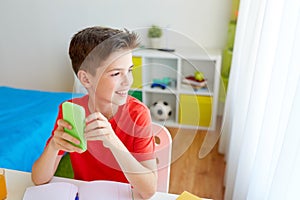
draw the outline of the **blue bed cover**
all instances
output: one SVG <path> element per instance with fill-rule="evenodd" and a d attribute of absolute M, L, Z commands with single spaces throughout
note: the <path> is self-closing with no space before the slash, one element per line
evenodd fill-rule
<path fill-rule="evenodd" d="M 54 126 L 55 120 L 57 116 L 59 104 L 66 100 L 76 97 L 82 96 L 82 94 L 77 94 L 66 92 L 52 92 L 14 88 L 10 87 L 0 86 L 0 164 L 0 168 L 5 168 L 31 172 L 32 165 L 42 152 Z"/>

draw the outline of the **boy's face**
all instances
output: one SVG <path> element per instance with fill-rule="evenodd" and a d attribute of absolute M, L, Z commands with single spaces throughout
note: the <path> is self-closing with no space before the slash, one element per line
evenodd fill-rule
<path fill-rule="evenodd" d="M 92 77 L 91 81 L 92 85 L 92 90 L 94 93 L 94 99 L 95 97 L 94 104 L 99 105 L 108 104 L 113 106 L 116 105 L 116 106 L 123 105 L 126 101 L 129 90 L 133 82 L 132 70 L 133 66 L 132 59 L 132 53 L 128 51 L 121 51 L 112 54 L 101 66 L 96 69 L 96 75 Z"/>

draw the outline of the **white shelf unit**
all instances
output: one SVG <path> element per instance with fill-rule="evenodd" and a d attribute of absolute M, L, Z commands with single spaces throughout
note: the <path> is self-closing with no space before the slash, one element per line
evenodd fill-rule
<path fill-rule="evenodd" d="M 221 55 L 220 51 L 213 51 L 196 53 L 196 51 L 184 52 L 166 52 L 155 50 L 143 49 L 139 49 L 133 52 L 134 71 L 133 75 L 135 80 L 131 91 L 140 92 L 142 100 L 149 108 L 155 102 L 159 100 L 163 100 L 169 103 L 172 108 L 172 115 L 165 121 L 156 121 L 166 126 L 199 129 L 203 129 L 214 130 L 216 125 L 218 100 L 220 80 L 221 59 Z M 207 87 L 195 91 L 191 86 L 182 83 L 183 78 L 190 75 L 194 75 L 195 71 L 202 71 L 207 81 Z M 155 88 L 151 88 L 154 79 L 161 79 L 167 76 L 173 80 L 171 85 L 164 89 L 156 87 Z"/>

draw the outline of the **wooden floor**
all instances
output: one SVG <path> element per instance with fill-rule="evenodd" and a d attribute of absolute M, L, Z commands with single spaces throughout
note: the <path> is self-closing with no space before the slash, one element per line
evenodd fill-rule
<path fill-rule="evenodd" d="M 172 136 L 173 141 L 172 150 L 172 159 L 170 179 L 170 187 L 169 192 L 172 193 L 179 194 L 185 191 L 192 193 L 200 197 L 209 198 L 216 200 L 222 200 L 224 191 L 223 184 L 223 180 L 225 167 L 224 156 L 218 153 L 218 143 L 214 145 L 213 140 L 217 141 L 219 135 L 218 131 L 206 133 L 205 131 L 198 131 L 187 129 L 168 128 Z M 199 150 L 204 141 L 206 134 L 213 134 L 216 136 L 210 137 L 210 140 L 204 142 L 207 143 L 211 143 L 203 150 L 210 150 L 209 145 L 213 146 L 212 150 L 203 158 L 199 159 Z"/>

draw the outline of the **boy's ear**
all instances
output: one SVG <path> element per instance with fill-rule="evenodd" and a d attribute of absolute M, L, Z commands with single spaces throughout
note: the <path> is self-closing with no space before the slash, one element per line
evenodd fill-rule
<path fill-rule="evenodd" d="M 79 70 L 77 74 L 78 78 L 83 86 L 86 88 L 88 88 L 92 85 L 91 84 L 90 80 L 89 75 L 86 71 L 80 70 Z"/>

